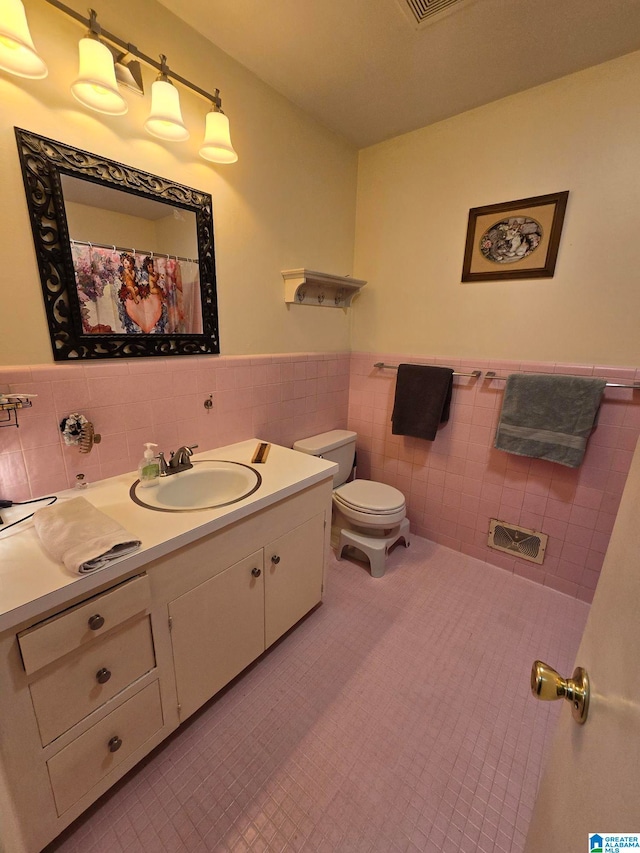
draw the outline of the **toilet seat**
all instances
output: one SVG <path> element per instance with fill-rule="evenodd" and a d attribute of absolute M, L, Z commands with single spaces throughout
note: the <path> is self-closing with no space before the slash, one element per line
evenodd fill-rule
<path fill-rule="evenodd" d="M 370 528 L 390 528 L 400 523 L 406 515 L 406 507 L 404 497 L 400 491 L 386 484 L 363 480 L 355 480 L 341 486 L 334 490 L 333 499 L 336 508 L 348 519 L 354 524 Z"/>
<path fill-rule="evenodd" d="M 356 479 L 341 486 L 334 490 L 334 498 L 336 502 L 346 507 L 357 511 L 379 515 L 394 514 L 406 508 L 404 495 L 397 489 L 386 484 L 366 480 Z"/>

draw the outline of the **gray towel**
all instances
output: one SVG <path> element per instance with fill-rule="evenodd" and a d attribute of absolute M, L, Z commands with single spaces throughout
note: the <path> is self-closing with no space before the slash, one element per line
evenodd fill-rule
<path fill-rule="evenodd" d="M 434 441 L 439 424 L 449 420 L 453 380 L 453 370 L 449 368 L 414 364 L 400 364 L 398 370 L 392 419 L 392 434 L 416 437 Z"/>
<path fill-rule="evenodd" d="M 596 417 L 606 383 L 604 379 L 564 375 L 532 374 L 511 374 L 507 378 L 502 409 L 494 444 L 496 448 L 518 455 L 544 459 L 574 468 L 581 464 L 586 448 L 588 438 L 593 429 Z"/>

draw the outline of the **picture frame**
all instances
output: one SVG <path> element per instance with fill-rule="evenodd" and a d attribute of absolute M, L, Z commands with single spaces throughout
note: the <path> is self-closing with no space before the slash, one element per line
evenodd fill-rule
<path fill-rule="evenodd" d="M 473 208 L 469 212 L 462 276 L 462 282 L 541 278 L 553 277 L 556 263 L 569 191 L 555 193 Z"/>
<path fill-rule="evenodd" d="M 210 354 L 220 353 L 219 341 L 212 198 L 210 194 L 19 128 L 15 128 L 17 144 L 54 361 Z M 98 236 L 77 236 L 71 229 L 71 213 L 85 227 L 95 223 Z M 146 241 L 156 234 L 160 247 Z M 188 252 L 177 250 L 174 246 L 190 246 Z M 108 237 L 101 236 L 106 224 Z"/>

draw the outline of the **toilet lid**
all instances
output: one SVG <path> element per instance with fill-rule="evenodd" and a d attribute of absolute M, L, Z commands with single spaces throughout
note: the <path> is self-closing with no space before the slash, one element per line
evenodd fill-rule
<path fill-rule="evenodd" d="M 403 494 L 397 489 L 389 485 L 366 480 L 356 479 L 337 488 L 334 492 L 334 498 L 341 503 L 356 510 L 380 514 L 395 513 L 405 507 L 405 499 Z"/>

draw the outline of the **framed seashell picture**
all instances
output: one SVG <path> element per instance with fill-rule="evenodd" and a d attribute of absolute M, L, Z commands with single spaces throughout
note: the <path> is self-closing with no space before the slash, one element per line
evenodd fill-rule
<path fill-rule="evenodd" d="M 552 277 L 554 274 L 569 191 L 561 192 L 479 207 L 470 209 L 462 275 L 462 282 Z"/>

